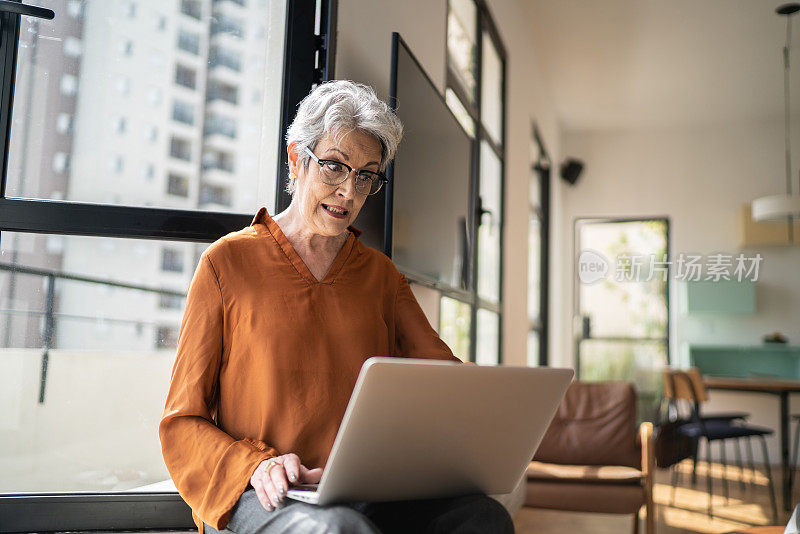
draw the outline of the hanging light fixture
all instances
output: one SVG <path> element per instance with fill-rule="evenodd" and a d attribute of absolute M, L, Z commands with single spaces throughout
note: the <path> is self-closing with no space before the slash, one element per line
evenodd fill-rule
<path fill-rule="evenodd" d="M 785 16 L 787 21 L 786 38 L 786 43 L 783 49 L 784 77 L 785 136 L 786 194 L 775 195 L 757 198 L 753 201 L 751 206 L 753 219 L 757 221 L 778 221 L 785 220 L 789 217 L 800 217 L 800 179 L 798 185 L 798 193 L 792 193 L 791 174 L 790 111 L 790 55 L 792 15 L 800 10 L 800 3 L 790 3 L 777 7 L 776 12 L 780 15 Z"/>

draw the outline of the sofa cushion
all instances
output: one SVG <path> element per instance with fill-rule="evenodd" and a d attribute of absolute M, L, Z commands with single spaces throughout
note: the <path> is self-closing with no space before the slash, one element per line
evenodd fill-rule
<path fill-rule="evenodd" d="M 605 513 L 635 514 L 645 502 L 645 490 L 642 486 L 631 484 L 615 484 L 601 485 L 594 483 L 570 483 L 529 480 L 526 486 L 526 495 L 525 506 L 571 511 Z"/>
<path fill-rule="evenodd" d="M 555 464 L 533 461 L 529 465 L 526 471 L 528 481 L 537 480 L 588 483 L 640 484 L 643 479 L 643 471 L 626 466 L 608 466 L 574 465 Z"/>
<path fill-rule="evenodd" d="M 621 382 L 592 383 L 575 381 L 571 384 L 550 425 L 533 459 L 550 463 L 580 465 L 615 465 L 641 468 L 641 452 L 636 445 L 636 395 L 632 384 Z"/>

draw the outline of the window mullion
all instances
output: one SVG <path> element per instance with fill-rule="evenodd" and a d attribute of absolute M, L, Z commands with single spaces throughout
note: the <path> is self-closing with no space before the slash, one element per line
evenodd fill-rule
<path fill-rule="evenodd" d="M 2 164 L 0 170 L 0 199 L 5 197 L 11 122 L 11 112 L 13 101 L 13 97 L 20 18 L 19 15 L 0 11 L 0 118 L 0 139 L 2 143 L 0 150 L 0 160 Z"/>

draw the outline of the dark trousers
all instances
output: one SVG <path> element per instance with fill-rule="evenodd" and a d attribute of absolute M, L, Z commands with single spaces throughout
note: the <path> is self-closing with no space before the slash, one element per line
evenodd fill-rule
<path fill-rule="evenodd" d="M 503 534 L 514 532 L 513 522 L 505 508 L 495 500 L 485 495 L 475 495 L 453 498 L 377 503 L 353 503 L 319 506 L 286 499 L 282 507 L 271 512 L 266 511 L 259 502 L 253 489 L 249 489 L 239 498 L 225 531 L 237 534 L 399 534 L 415 533 L 444 534 L 476 534 L 480 533 Z M 215 534 L 217 530 L 205 525 L 205 534 Z"/>

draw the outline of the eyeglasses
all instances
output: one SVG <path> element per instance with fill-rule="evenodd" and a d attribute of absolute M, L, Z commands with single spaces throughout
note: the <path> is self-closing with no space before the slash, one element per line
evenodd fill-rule
<path fill-rule="evenodd" d="M 338 185 L 344 182 L 355 169 L 345 164 L 335 160 L 320 159 L 314 154 L 310 148 L 305 147 L 305 151 L 310 155 L 319 166 L 319 177 L 321 181 L 329 185 Z M 375 195 L 388 180 L 382 173 L 364 170 L 356 170 L 355 184 L 355 188 L 358 193 L 365 195 Z"/>

